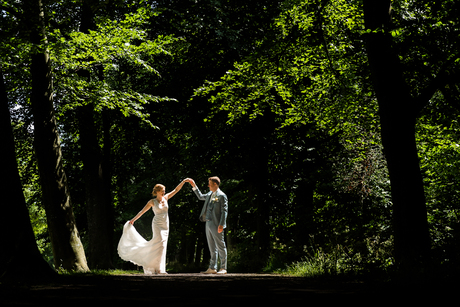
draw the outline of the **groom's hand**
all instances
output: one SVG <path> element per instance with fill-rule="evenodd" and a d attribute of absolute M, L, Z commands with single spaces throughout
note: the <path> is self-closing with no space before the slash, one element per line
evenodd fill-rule
<path fill-rule="evenodd" d="M 196 186 L 196 185 L 193 179 L 189 178 L 187 178 L 186 181 L 191 184 L 191 185 L 194 189 Z"/>
<path fill-rule="evenodd" d="M 219 225 L 218 228 L 218 233 L 222 233 L 224 229 L 225 228 L 221 225 Z"/>

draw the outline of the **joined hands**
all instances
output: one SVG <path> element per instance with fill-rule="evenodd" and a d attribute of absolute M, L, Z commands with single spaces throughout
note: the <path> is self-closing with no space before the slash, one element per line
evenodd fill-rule
<path fill-rule="evenodd" d="M 190 183 L 192 187 L 195 187 L 196 185 L 194 180 L 190 178 L 186 178 L 185 180 L 184 178 L 184 181 L 189 183 L 189 185 Z"/>

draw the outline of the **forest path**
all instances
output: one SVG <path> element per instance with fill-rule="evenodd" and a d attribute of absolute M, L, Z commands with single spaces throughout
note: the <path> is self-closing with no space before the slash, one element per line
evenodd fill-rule
<path fill-rule="evenodd" d="M 229 274 L 220 276 L 214 275 L 190 274 L 171 274 L 164 276 L 149 276 L 133 274 L 129 275 L 94 276 L 89 275 L 77 276 L 60 276 L 58 281 L 54 282 L 24 286 L 0 284 L 0 306 L 52 306 L 56 305 L 88 307 L 85 303 L 102 303 L 122 305 L 135 306 L 139 304 L 147 304 L 151 306 L 179 306 L 210 305 L 245 307 L 237 304 L 258 305 L 255 307 L 284 305 L 291 304 L 301 304 L 319 302 L 325 303 L 330 302 L 336 303 L 355 302 L 378 303 L 399 301 L 405 297 L 410 299 L 411 304 L 420 299 L 424 299 L 431 294 L 436 294 L 438 303 L 440 297 L 448 297 L 452 292 L 445 288 L 436 290 L 443 290 L 441 294 L 424 284 L 407 286 L 384 283 L 366 282 L 343 282 L 327 280 L 316 280 L 296 277 L 262 274 Z"/>

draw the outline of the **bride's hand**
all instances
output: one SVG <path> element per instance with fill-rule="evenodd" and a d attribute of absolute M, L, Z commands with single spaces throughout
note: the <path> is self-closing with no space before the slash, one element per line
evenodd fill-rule
<path fill-rule="evenodd" d="M 130 220 L 129 222 L 132 226 L 134 224 L 134 220 Z"/>

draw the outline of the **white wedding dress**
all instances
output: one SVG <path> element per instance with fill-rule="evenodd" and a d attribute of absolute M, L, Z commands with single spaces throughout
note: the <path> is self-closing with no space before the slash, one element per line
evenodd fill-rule
<path fill-rule="evenodd" d="M 144 272 L 146 274 L 162 274 L 166 273 L 165 265 L 166 261 L 166 253 L 169 229 L 168 204 L 166 200 L 160 205 L 158 201 L 154 199 L 152 208 L 155 215 L 152 222 L 153 238 L 149 241 L 145 240 L 128 221 L 124 224 L 123 232 L 118 245 L 118 253 L 121 258 L 126 261 L 129 261 L 139 266 L 143 266 Z"/>

